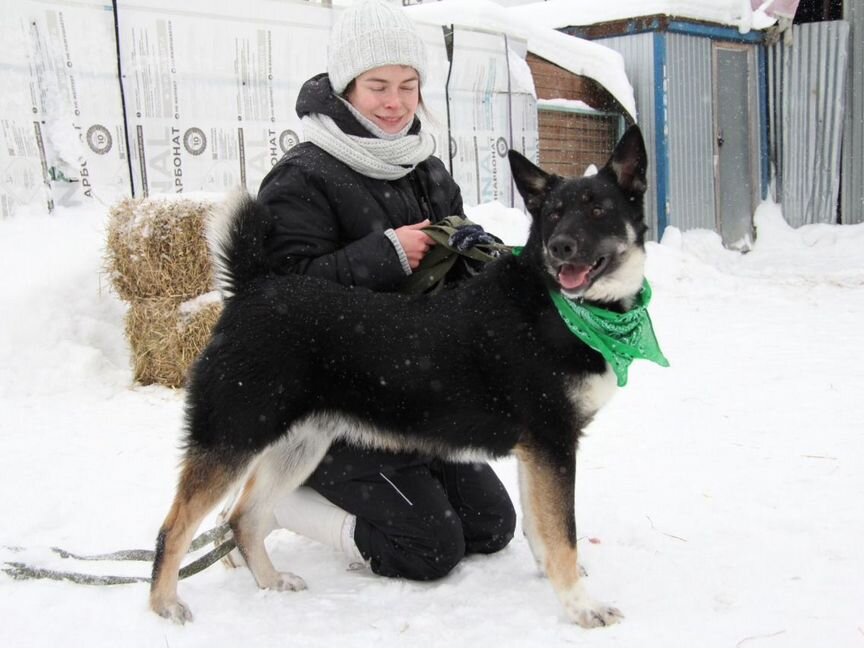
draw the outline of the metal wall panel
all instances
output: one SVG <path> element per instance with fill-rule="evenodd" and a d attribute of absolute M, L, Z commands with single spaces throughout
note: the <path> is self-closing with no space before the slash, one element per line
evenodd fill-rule
<path fill-rule="evenodd" d="M 846 115 L 843 140 L 843 170 L 841 182 L 841 204 L 842 224 L 864 223 L 864 3 L 848 0 L 844 4 L 844 17 L 850 26 L 849 49 L 849 59 L 846 96 Z"/>
<path fill-rule="evenodd" d="M 777 166 L 777 199 L 781 202 L 786 220 L 793 226 L 815 223 L 836 223 L 839 197 L 841 150 L 848 51 L 849 24 L 841 21 L 796 25 L 793 30 L 793 44 L 788 46 L 781 41 L 769 50 L 770 98 L 770 114 L 774 148 L 772 156 Z"/>
<path fill-rule="evenodd" d="M 717 221 L 715 203 L 712 67 L 711 39 L 681 34 L 668 34 L 667 48 L 668 102 L 669 209 L 668 224 L 683 230 L 698 228 L 715 229 Z"/>
<path fill-rule="evenodd" d="M 650 228 L 649 237 L 656 238 L 658 231 L 656 195 L 657 180 L 656 173 L 656 144 L 654 115 L 656 110 L 654 38 L 656 34 L 650 33 L 600 39 L 596 41 L 619 52 L 624 59 L 627 76 L 633 87 L 638 112 L 637 119 L 645 141 L 649 162 L 647 178 L 649 188 L 645 197 L 645 205 L 646 221 Z"/>

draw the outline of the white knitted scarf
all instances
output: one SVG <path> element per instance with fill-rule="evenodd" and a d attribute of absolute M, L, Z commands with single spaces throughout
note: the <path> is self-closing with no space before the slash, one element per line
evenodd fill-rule
<path fill-rule="evenodd" d="M 406 135 L 392 139 L 383 139 L 379 137 L 359 137 L 346 134 L 337 125 L 332 118 L 322 114 L 308 114 L 301 119 L 306 138 L 359 173 L 376 179 L 393 180 L 403 177 L 413 170 L 417 165 L 433 154 L 435 147 L 433 137 L 422 130 L 416 135 Z"/>

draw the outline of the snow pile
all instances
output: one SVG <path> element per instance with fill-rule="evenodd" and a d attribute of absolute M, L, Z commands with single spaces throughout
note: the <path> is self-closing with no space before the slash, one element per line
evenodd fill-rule
<path fill-rule="evenodd" d="M 0 320 L 0 399 L 21 397 L 38 399 L 67 394 L 73 397 L 84 389 L 107 396 L 128 386 L 128 352 L 123 334 L 123 307 L 110 292 L 108 277 L 102 273 L 103 251 L 107 215 L 83 212 L 63 212 L 58 218 L 21 210 L 17 217 L 0 222 Z M 0 410 L 12 411 L 0 404 Z"/>
<path fill-rule="evenodd" d="M 530 219 L 522 210 L 507 207 L 498 202 L 490 202 L 466 209 L 469 219 L 482 225 L 486 230 L 494 233 L 507 245 L 522 245 L 527 238 L 530 225 Z"/>
<path fill-rule="evenodd" d="M 662 241 L 665 246 L 678 248 L 723 270 L 737 275 L 764 278 L 774 281 L 801 284 L 814 284 L 831 283 L 853 287 L 864 285 L 864 224 L 845 226 L 814 224 L 794 229 L 784 220 L 780 206 L 771 202 L 762 202 L 754 215 L 757 238 L 750 252 L 743 255 L 721 248 L 719 235 L 713 231 L 701 230 L 688 232 L 684 238 L 676 228 L 667 228 Z"/>

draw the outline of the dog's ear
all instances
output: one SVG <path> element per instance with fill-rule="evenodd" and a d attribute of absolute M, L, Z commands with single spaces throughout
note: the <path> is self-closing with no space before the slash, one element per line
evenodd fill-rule
<path fill-rule="evenodd" d="M 643 195 L 647 188 L 646 172 L 647 168 L 647 155 L 641 131 L 638 126 L 634 125 L 627 130 L 618 143 L 612 155 L 603 170 L 612 176 L 621 189 L 628 193 L 636 195 Z"/>
<path fill-rule="evenodd" d="M 545 194 L 552 185 L 557 177 L 542 170 L 517 151 L 510 149 L 508 155 L 512 176 L 519 192 L 523 198 L 528 211 L 532 213 L 542 204 Z"/>

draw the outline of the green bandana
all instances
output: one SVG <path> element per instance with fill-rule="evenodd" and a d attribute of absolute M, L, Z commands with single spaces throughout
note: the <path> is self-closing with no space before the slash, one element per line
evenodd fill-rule
<path fill-rule="evenodd" d="M 618 387 L 627 385 L 628 367 L 634 359 L 646 359 L 666 368 L 669 364 L 659 347 L 647 309 L 652 294 L 648 281 L 644 280 L 642 289 L 636 297 L 636 302 L 630 310 L 622 314 L 569 299 L 556 290 L 550 290 L 550 295 L 561 317 L 571 332 L 587 345 L 600 353 L 611 366 L 616 375 Z"/>

